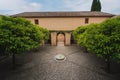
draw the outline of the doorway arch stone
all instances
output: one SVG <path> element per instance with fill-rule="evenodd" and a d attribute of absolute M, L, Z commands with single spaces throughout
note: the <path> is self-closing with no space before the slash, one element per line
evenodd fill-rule
<path fill-rule="evenodd" d="M 61 45 L 64 46 L 65 44 L 65 36 L 64 32 L 58 32 L 57 35 L 57 45 Z"/>
<path fill-rule="evenodd" d="M 52 46 L 56 46 L 58 41 L 64 41 L 64 45 L 67 46 L 71 45 L 71 35 L 72 31 L 52 31 L 51 34 L 51 44 Z"/>

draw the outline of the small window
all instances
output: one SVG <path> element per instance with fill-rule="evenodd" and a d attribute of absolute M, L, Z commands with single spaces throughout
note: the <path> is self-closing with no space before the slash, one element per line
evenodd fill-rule
<path fill-rule="evenodd" d="M 34 20 L 35 24 L 39 24 L 39 20 L 37 19 Z"/>
<path fill-rule="evenodd" d="M 88 24 L 89 22 L 89 18 L 85 18 L 85 24 Z"/>

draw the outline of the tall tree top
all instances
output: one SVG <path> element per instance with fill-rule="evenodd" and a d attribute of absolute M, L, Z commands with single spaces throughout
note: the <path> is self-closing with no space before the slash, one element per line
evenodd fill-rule
<path fill-rule="evenodd" d="M 100 0 L 98 0 L 97 5 L 97 6 L 98 9 L 96 10 L 101 11 L 101 4 Z"/>
<path fill-rule="evenodd" d="M 101 4 L 100 0 L 93 0 L 91 8 L 91 11 L 101 11 Z"/>

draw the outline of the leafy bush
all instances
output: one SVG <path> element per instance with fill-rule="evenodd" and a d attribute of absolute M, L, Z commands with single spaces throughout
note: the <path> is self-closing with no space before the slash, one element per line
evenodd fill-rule
<path fill-rule="evenodd" d="M 83 40 L 80 40 L 83 39 L 84 35 L 83 37 L 83 34 L 87 28 L 87 25 L 86 27 L 82 26 L 78 27 L 73 33 L 73 36 L 75 40 L 76 40 L 78 44 L 81 44 Z"/>
<path fill-rule="evenodd" d="M 0 19 L 0 55 L 8 55 L 12 56 L 10 55 L 14 56 L 16 54 L 20 54 L 26 51 L 40 47 L 42 45 L 42 41 L 45 39 L 49 39 L 47 38 L 49 33 L 48 30 L 41 28 L 36 25 L 34 25 L 28 21 L 22 18 L 15 18 L 11 17 L 1 16 Z"/>
<path fill-rule="evenodd" d="M 75 39 L 76 39 L 79 45 L 84 47 L 88 49 L 87 50 L 91 52 L 96 54 L 98 56 L 104 58 L 107 63 L 109 69 L 110 65 L 110 61 L 114 59 L 118 61 L 120 61 L 120 32 L 119 34 L 120 30 L 120 17 L 116 17 L 118 18 L 115 18 L 107 20 L 100 24 L 93 24 L 86 26 L 84 26 L 85 28 L 84 32 L 83 29 L 84 28 L 77 28 L 74 32 Z M 81 33 L 82 30 L 83 32 Z"/>
<path fill-rule="evenodd" d="M 44 36 L 43 37 L 44 40 L 48 40 L 49 38 L 49 34 L 50 34 L 48 30 L 45 28 L 41 28 L 40 26 L 40 31 L 42 32 Z"/>

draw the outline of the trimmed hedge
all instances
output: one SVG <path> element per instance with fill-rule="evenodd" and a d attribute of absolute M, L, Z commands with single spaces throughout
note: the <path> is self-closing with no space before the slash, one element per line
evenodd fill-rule
<path fill-rule="evenodd" d="M 87 26 L 83 26 L 76 29 L 73 33 L 74 37 L 77 41 L 77 43 L 81 46 L 85 48 L 90 52 L 94 53 L 98 56 L 104 58 L 105 60 L 108 64 L 109 65 L 110 65 L 110 61 L 114 59 L 115 60 L 120 61 L 120 17 L 115 18 L 109 19 L 105 21 L 100 24 L 92 24 Z"/>
<path fill-rule="evenodd" d="M 42 41 L 46 39 L 48 39 L 49 35 L 49 31 L 45 29 L 41 28 L 36 25 L 34 25 L 29 21 L 25 19 L 21 18 L 15 18 L 11 17 L 1 16 L 0 19 L 0 55 L 7 55 L 20 54 L 26 51 L 40 47 L 42 45 Z"/>

